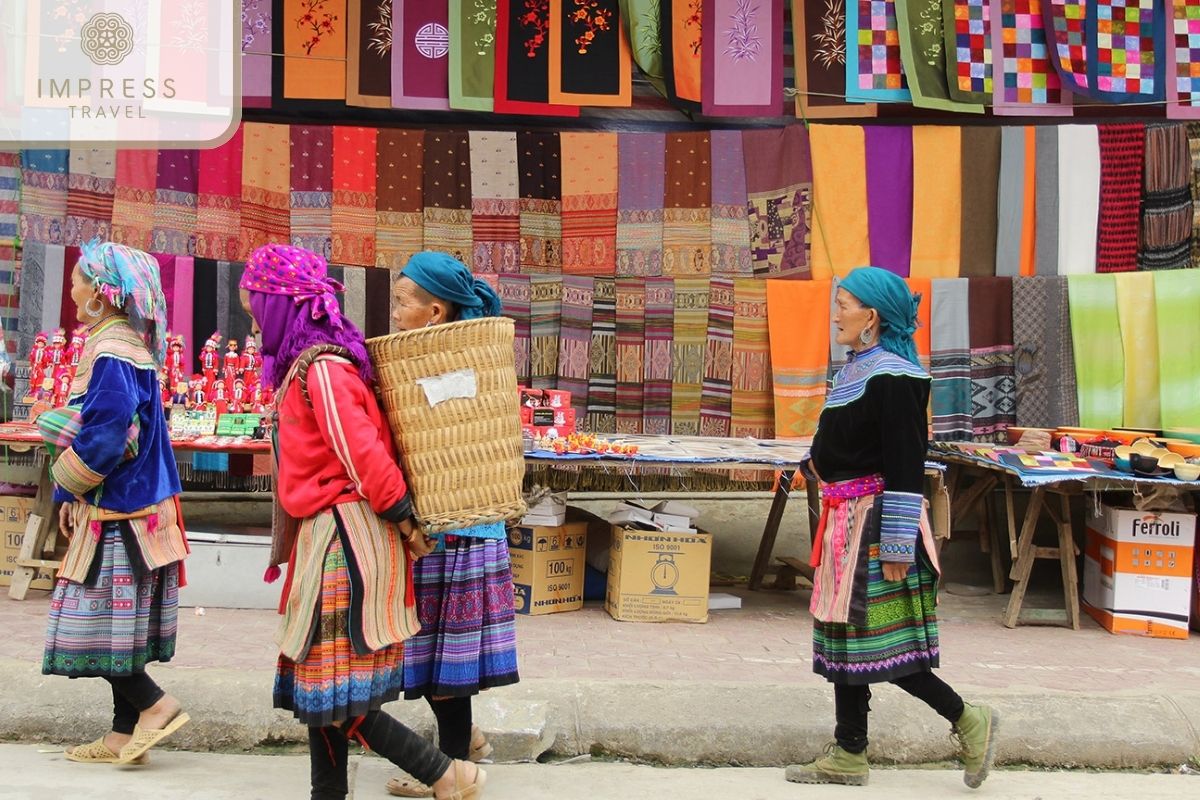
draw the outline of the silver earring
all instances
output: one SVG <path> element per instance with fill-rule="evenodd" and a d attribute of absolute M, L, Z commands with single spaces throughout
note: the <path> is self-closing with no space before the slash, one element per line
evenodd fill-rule
<path fill-rule="evenodd" d="M 859 336 L 860 340 L 862 344 L 866 345 L 871 343 L 874 337 L 872 331 L 868 328 L 864 328 L 861 332 Z"/>
<path fill-rule="evenodd" d="M 88 316 L 94 318 L 98 317 L 103 313 L 104 307 L 97 297 L 93 296 L 85 305 L 84 310 Z M 95 308 L 93 310 L 93 303 L 95 304 Z"/>

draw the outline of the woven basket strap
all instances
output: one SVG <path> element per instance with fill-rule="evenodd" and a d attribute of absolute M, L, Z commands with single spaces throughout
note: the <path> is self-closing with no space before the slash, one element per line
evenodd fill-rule
<path fill-rule="evenodd" d="M 307 383 L 308 372 L 314 362 L 323 356 L 330 355 L 345 357 L 349 357 L 349 351 L 345 348 L 334 345 L 317 345 L 303 351 L 297 359 L 295 377 L 299 382 L 302 395 L 307 405 L 312 406 Z"/>

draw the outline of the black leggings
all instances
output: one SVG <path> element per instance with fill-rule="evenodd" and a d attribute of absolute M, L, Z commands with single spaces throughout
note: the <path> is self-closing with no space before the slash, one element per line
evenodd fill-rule
<path fill-rule="evenodd" d="M 438 701 L 427 696 L 427 700 L 437 720 L 438 727 L 439 749 L 451 758 L 465 760 L 469 757 L 473 721 L 471 697 L 455 697 Z"/>
<path fill-rule="evenodd" d="M 413 731 L 384 712 L 372 711 L 367 715 L 345 723 L 345 730 L 335 726 L 309 728 L 309 742 L 311 769 L 311 800 L 344 800 L 348 792 L 347 764 L 348 756 L 348 737 L 356 738 L 366 747 L 400 767 L 427 785 L 431 785 L 441 778 L 452 765 L 451 759 Z"/>
<path fill-rule="evenodd" d="M 111 685 L 114 709 L 112 731 L 120 734 L 132 735 L 141 712 L 151 707 L 166 694 L 146 673 L 138 673 L 129 676 L 119 677 L 104 676 L 104 679 Z"/>
<path fill-rule="evenodd" d="M 867 748 L 869 703 L 872 696 L 869 685 L 851 685 L 834 683 L 836 717 L 835 738 L 838 745 L 845 751 L 856 754 L 861 753 Z M 952 724 L 957 722 L 964 710 L 963 700 L 952 688 L 930 671 L 922 671 L 890 682 L 924 702 Z"/>

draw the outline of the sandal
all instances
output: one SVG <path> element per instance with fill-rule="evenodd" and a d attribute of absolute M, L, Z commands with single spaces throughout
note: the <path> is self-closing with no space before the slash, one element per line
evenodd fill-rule
<path fill-rule="evenodd" d="M 131 763 L 136 759 L 177 731 L 185 724 L 190 721 L 190 716 L 181 710 L 168 723 L 163 729 L 145 729 L 136 724 L 131 742 L 122 748 L 117 764 L 123 764 Z"/>
<path fill-rule="evenodd" d="M 490 758 L 494 751 L 493 747 L 477 725 L 472 725 L 471 740 L 469 755 L 470 761 L 478 763 Z"/>
<path fill-rule="evenodd" d="M 106 764 L 118 764 L 120 759 L 119 754 L 112 751 L 105 745 L 103 736 L 90 743 L 71 747 L 65 749 L 65 755 L 68 760 L 79 763 Z M 149 755 L 144 753 L 129 763 L 136 765 L 146 765 L 149 761 Z"/>
<path fill-rule="evenodd" d="M 390 795 L 409 798 L 434 798 L 434 790 L 429 786 L 415 779 L 391 778 L 386 785 L 386 790 Z"/>
<path fill-rule="evenodd" d="M 487 779 L 487 774 L 483 769 L 476 767 L 476 774 L 473 782 L 465 785 L 465 767 L 470 762 L 455 760 L 452 765 L 455 772 L 455 791 L 438 800 L 477 800 L 482 797 L 483 790 Z"/>

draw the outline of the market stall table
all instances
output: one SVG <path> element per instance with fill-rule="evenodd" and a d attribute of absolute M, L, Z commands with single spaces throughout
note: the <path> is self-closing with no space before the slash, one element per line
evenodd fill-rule
<path fill-rule="evenodd" d="M 1009 449 L 996 446 L 966 446 L 947 443 L 931 449 L 931 458 L 945 463 L 950 469 L 949 483 L 956 510 L 965 514 L 981 503 L 997 485 L 1004 489 L 1009 545 L 1013 560 L 1009 576 L 1014 585 L 1004 617 L 1005 627 L 1013 628 L 1022 622 L 1021 612 L 1034 562 L 1040 558 L 1060 561 L 1063 579 L 1065 623 L 1074 630 L 1081 626 L 1076 559 L 1079 551 L 1073 536 L 1070 498 L 1087 492 L 1134 491 L 1165 485 L 1190 493 L 1200 493 L 1200 482 L 1183 481 L 1167 478 L 1147 478 L 1102 468 L 1058 469 L 1052 465 L 1024 467 L 1015 463 L 999 461 L 987 454 Z M 1034 546 L 1034 533 L 1043 511 L 1049 516 L 1057 531 L 1058 547 Z M 1014 505 L 1014 492 L 1017 486 L 1033 490 L 1018 533 Z M 965 489 L 960 488 L 964 476 L 973 476 L 974 482 Z M 996 556 L 993 552 L 993 572 L 996 568 Z M 1040 618 L 1024 622 L 1045 622 Z M 1057 507 L 1051 497 L 1058 497 Z M 1051 620 L 1061 624 L 1062 618 Z M 1027 454 L 1037 461 L 1036 454 Z"/>

